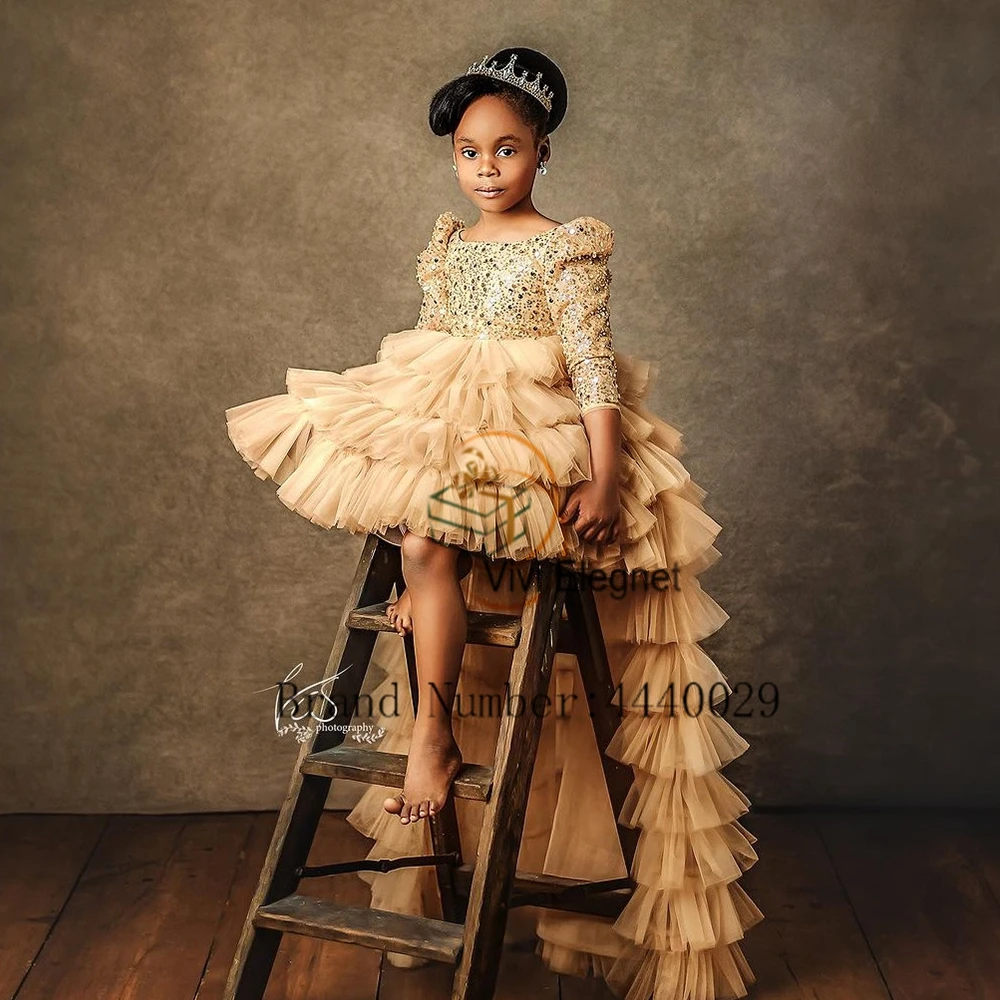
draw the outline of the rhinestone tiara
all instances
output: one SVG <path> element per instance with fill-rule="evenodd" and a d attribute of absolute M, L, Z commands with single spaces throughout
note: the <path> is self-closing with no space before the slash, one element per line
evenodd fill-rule
<path fill-rule="evenodd" d="M 506 66 L 499 68 L 495 60 L 488 63 L 489 56 L 484 57 L 480 62 L 471 64 L 465 75 L 471 74 L 484 75 L 511 84 L 523 90 L 535 98 L 545 107 L 546 111 L 551 112 L 554 91 L 542 83 L 542 72 L 538 71 L 536 78 L 532 81 L 528 81 L 528 70 L 523 70 L 519 75 L 515 72 L 514 68 L 518 53 L 512 53 Z"/>

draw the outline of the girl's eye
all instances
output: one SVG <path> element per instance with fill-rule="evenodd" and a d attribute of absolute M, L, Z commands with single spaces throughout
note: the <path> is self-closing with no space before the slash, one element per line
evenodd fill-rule
<path fill-rule="evenodd" d="M 512 147 L 502 147 L 498 152 L 498 154 L 502 152 L 507 151 L 515 155 L 517 150 Z M 469 148 L 461 150 L 462 157 L 467 158 L 472 158 L 470 157 L 465 157 L 466 152 L 476 156 L 476 151 Z M 509 158 L 508 156 L 503 158 Z"/>

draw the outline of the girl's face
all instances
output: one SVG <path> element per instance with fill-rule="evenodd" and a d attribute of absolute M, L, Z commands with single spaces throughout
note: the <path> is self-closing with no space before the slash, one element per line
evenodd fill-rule
<path fill-rule="evenodd" d="M 503 212 L 530 198 L 538 164 L 548 157 L 549 147 L 547 136 L 536 146 L 531 130 L 502 99 L 494 95 L 484 95 L 471 103 L 463 115 L 453 137 L 453 149 L 459 184 L 466 197 L 483 212 Z M 484 189 L 499 190 L 494 194 L 487 194 Z"/>

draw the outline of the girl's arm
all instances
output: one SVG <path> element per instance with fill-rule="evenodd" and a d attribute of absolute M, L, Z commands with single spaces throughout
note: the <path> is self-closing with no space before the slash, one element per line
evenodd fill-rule
<path fill-rule="evenodd" d="M 621 432 L 621 414 L 618 408 L 609 406 L 591 409 L 583 414 L 583 421 L 589 438 L 592 470 L 592 481 L 601 485 L 618 487 L 620 474 Z"/>
<path fill-rule="evenodd" d="M 609 543 L 619 539 L 621 505 L 619 491 L 619 475 L 621 440 L 621 415 L 618 406 L 594 407 L 583 414 L 583 421 L 589 438 L 592 472 L 591 479 L 580 482 L 573 488 L 559 517 L 561 524 L 572 524 L 581 538 L 592 543 Z"/>
<path fill-rule="evenodd" d="M 417 256 L 416 275 L 423 292 L 423 296 L 416 325 L 420 329 L 446 330 L 447 294 L 445 267 L 448 239 L 460 222 L 450 211 L 439 215 L 435 221 L 431 236 L 426 246 Z"/>
<path fill-rule="evenodd" d="M 560 519 L 563 524 L 573 523 L 581 539 L 605 544 L 617 539 L 620 526 L 620 503 L 619 490 L 621 435 L 620 397 L 610 319 L 610 271 L 607 262 L 613 248 L 613 232 L 599 220 L 588 220 L 566 254 L 555 262 L 549 297 L 554 321 L 562 341 L 568 370 L 589 441 L 592 479 L 578 484 L 570 495 Z"/>

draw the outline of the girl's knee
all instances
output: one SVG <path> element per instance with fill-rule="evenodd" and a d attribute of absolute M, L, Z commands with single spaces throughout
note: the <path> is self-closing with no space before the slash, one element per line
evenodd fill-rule
<path fill-rule="evenodd" d="M 430 537 L 422 536 L 408 530 L 403 536 L 401 546 L 405 570 L 408 564 L 411 569 L 420 569 L 432 567 L 438 560 L 445 560 L 449 555 L 447 546 Z"/>

